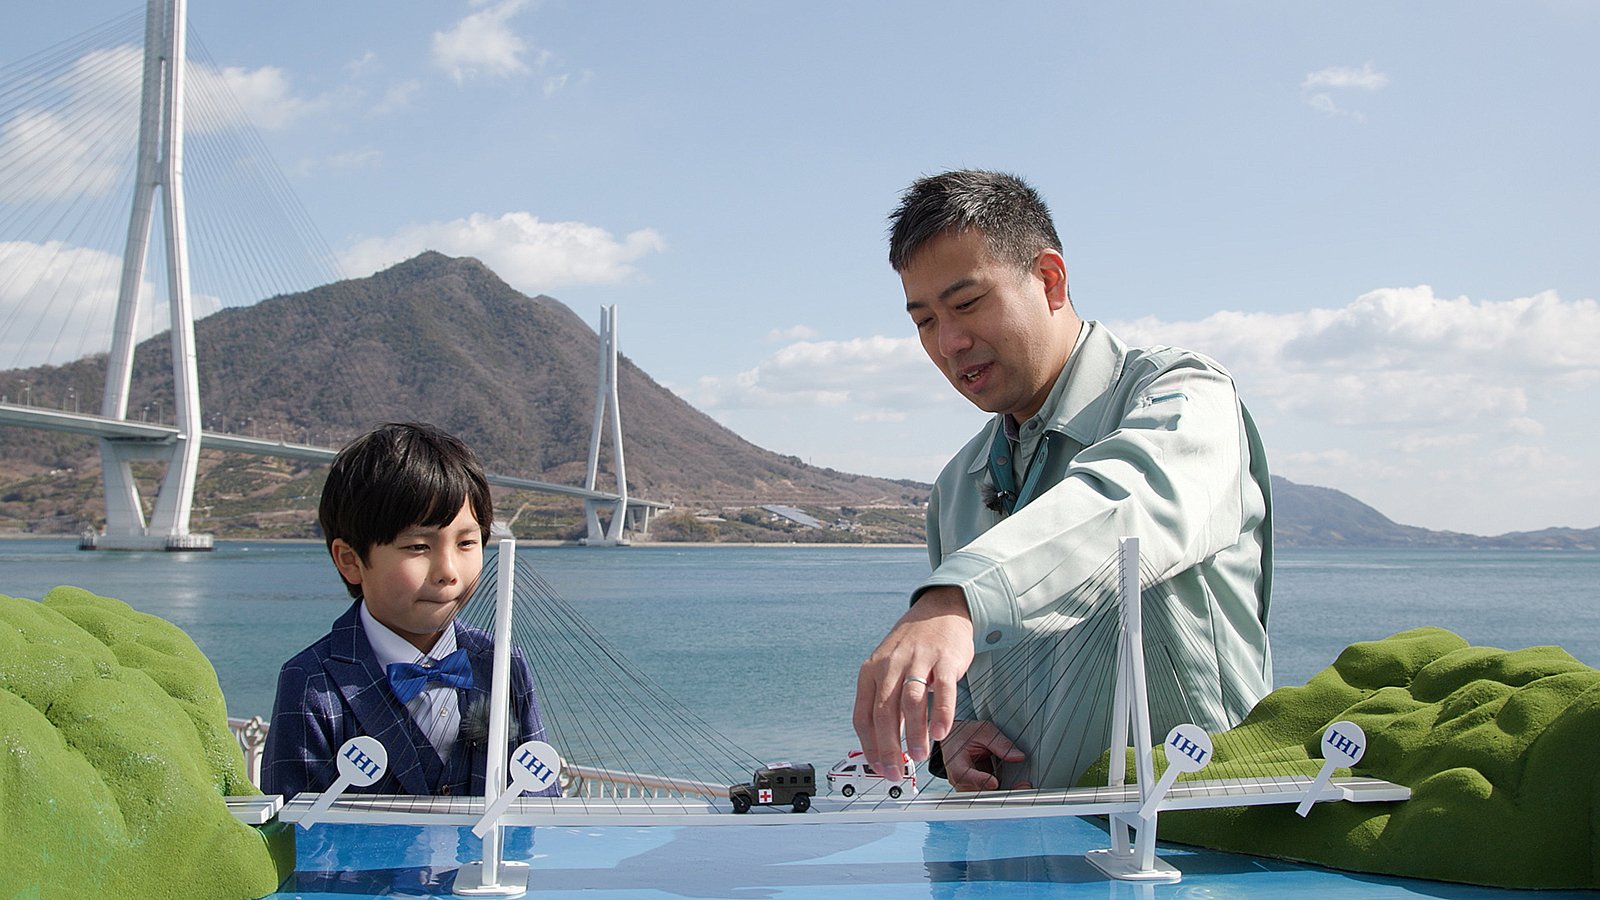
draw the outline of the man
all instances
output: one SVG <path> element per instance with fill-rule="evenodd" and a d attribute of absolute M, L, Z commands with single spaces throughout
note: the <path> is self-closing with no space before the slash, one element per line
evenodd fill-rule
<path fill-rule="evenodd" d="M 926 352 L 958 392 L 995 418 L 948 463 L 935 484 L 926 516 L 932 575 L 913 592 L 911 606 L 861 667 L 853 721 L 867 758 L 878 771 L 898 773 L 902 730 L 912 759 L 927 760 L 936 740 L 951 785 L 963 790 L 1071 786 L 1109 744 L 1116 619 L 1107 574 L 1122 536 L 1140 537 L 1148 694 L 1155 740 L 1182 721 L 1216 731 L 1233 725 L 1271 688 L 1266 623 L 1270 584 L 1271 529 L 1268 473 L 1259 437 L 1225 370 L 1207 357 L 1169 347 L 1129 348 L 1098 322 L 1079 320 L 1070 299 L 1062 248 L 1047 207 L 1033 189 L 1015 175 L 958 170 L 922 179 L 910 186 L 891 218 L 890 261 L 902 279 L 908 310 Z"/>

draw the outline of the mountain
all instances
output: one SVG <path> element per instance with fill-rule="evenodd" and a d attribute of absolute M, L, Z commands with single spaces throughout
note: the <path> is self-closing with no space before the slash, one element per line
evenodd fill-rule
<path fill-rule="evenodd" d="M 1272 476 L 1275 539 L 1279 547 L 1298 547 L 1506 549 L 1600 550 L 1600 528 L 1583 529 L 1555 528 L 1488 537 L 1449 531 L 1438 531 L 1398 524 L 1372 507 L 1343 492 L 1328 488 L 1297 484 L 1279 476 Z"/>
<path fill-rule="evenodd" d="M 583 483 L 597 382 L 598 335 L 555 298 L 519 294 L 478 261 L 428 252 L 376 274 L 217 313 L 196 323 L 200 389 L 208 428 L 336 446 L 380 422 L 415 420 L 430 421 L 468 440 L 490 471 L 570 484 Z M 666 390 L 625 357 L 619 360 L 619 387 L 630 495 L 692 508 L 769 505 L 908 508 L 925 501 L 928 486 L 823 469 L 755 446 Z M 320 474 L 283 461 L 207 456 L 196 507 L 226 503 L 254 498 L 298 501 L 320 489 Z M 73 495 L 96 495 L 98 456 L 90 439 L 0 428 L 0 479 L 81 476 Z M 34 403 L 96 409 L 103 389 L 103 355 L 70 364 L 4 373 L 2 385 L 27 384 Z M 162 334 L 138 347 L 130 411 L 169 422 L 172 404 L 169 340 Z M 16 517 L 35 522 L 43 511 L 46 530 L 77 533 L 76 519 L 95 520 L 99 512 L 79 505 L 50 513 L 30 506 Z M 568 515 L 574 503 L 531 494 L 516 498 L 521 510 L 533 506 L 534 518 Z M 27 502 L 14 488 L 0 495 L 0 528 L 6 528 L 3 505 Z M 224 515 L 260 519 L 268 511 L 233 505 Z M 609 442 L 602 450 L 602 485 L 611 471 Z M 227 521 L 194 525 L 228 533 Z"/>
<path fill-rule="evenodd" d="M 381 421 L 428 420 L 467 439 L 491 471 L 575 485 L 584 479 L 597 376 L 598 337 L 590 326 L 555 298 L 519 294 L 477 260 L 428 252 L 374 275 L 221 311 L 195 324 L 206 428 L 336 447 Z M 674 503 L 678 509 L 651 529 L 657 537 L 707 540 L 920 541 L 928 485 L 816 468 L 749 443 L 664 388 L 624 357 L 619 360 L 619 386 L 630 495 Z M 72 534 L 103 517 L 97 446 L 90 438 L 0 427 L 0 531 Z M 1600 549 L 1600 529 L 1555 529 L 1490 538 L 1400 525 L 1347 494 L 1273 477 L 1276 535 L 1280 546 Z M 194 527 L 224 537 L 311 537 L 323 470 L 320 466 L 207 451 L 203 453 Z M 38 405 L 98 409 L 106 359 L 95 355 L 69 364 L 0 372 L 0 394 L 22 392 Z M 516 491 L 497 500 L 518 537 L 570 538 L 582 533 L 579 504 L 561 498 Z M 170 422 L 172 393 L 168 339 L 164 334 L 139 345 L 130 405 L 137 415 Z M 151 498 L 159 471 L 149 465 L 135 468 Z M 602 485 L 611 471 L 609 445 L 602 450 Z M 848 527 L 816 529 L 798 523 L 813 519 Z M 764 507 L 794 507 L 805 514 L 797 519 Z"/>

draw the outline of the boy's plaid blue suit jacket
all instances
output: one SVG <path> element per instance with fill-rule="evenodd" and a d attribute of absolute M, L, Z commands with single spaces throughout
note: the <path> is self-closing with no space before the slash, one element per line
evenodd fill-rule
<path fill-rule="evenodd" d="M 263 762 L 261 787 L 266 794 L 282 794 L 286 800 L 303 791 L 324 791 L 339 777 L 334 756 L 346 740 L 365 733 L 379 740 L 388 752 L 387 772 L 370 787 L 348 789 L 353 792 L 412 795 L 482 795 L 487 755 L 483 746 L 457 743 L 445 762 L 394 694 L 363 630 L 357 600 L 336 620 L 330 632 L 282 666 Z M 513 648 L 511 671 L 511 714 L 507 753 L 527 740 L 546 740 L 529 667 L 520 649 Z M 472 666 L 474 687 L 456 692 L 463 719 L 475 698 L 487 704 L 491 680 L 493 644 L 487 632 L 454 622 L 458 647 L 466 651 Z M 558 784 L 540 794 L 559 796 Z"/>

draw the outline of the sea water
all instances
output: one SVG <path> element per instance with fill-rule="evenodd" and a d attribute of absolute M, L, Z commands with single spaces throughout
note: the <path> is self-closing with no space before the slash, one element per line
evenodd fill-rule
<path fill-rule="evenodd" d="M 521 547 L 517 565 L 531 566 L 620 653 L 723 736 L 758 759 L 792 759 L 827 766 L 856 745 L 850 721 L 857 667 L 907 604 L 908 591 L 929 569 L 923 549 L 825 546 L 638 546 L 629 548 Z M 1588 665 L 1600 665 L 1600 554 L 1510 551 L 1283 550 L 1278 553 L 1270 622 L 1277 685 L 1299 684 L 1330 663 L 1346 645 L 1425 625 L 1449 628 L 1474 644 L 1514 649 L 1555 643 Z M 213 662 L 232 717 L 269 716 L 280 663 L 321 636 L 350 601 L 320 544 L 220 542 L 212 553 L 79 552 L 73 540 L 0 540 L 0 594 L 39 599 L 55 585 L 72 585 L 121 600 L 179 625 Z"/>

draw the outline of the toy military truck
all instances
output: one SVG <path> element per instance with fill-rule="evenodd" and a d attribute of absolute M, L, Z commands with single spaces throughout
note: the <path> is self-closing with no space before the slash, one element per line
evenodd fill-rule
<path fill-rule="evenodd" d="M 735 813 L 747 813 L 753 805 L 775 806 L 790 805 L 795 813 L 802 813 L 809 809 L 811 796 L 815 793 L 815 773 L 812 764 L 793 764 L 785 762 L 769 764 L 756 770 L 750 783 L 730 785 L 729 796 Z"/>

